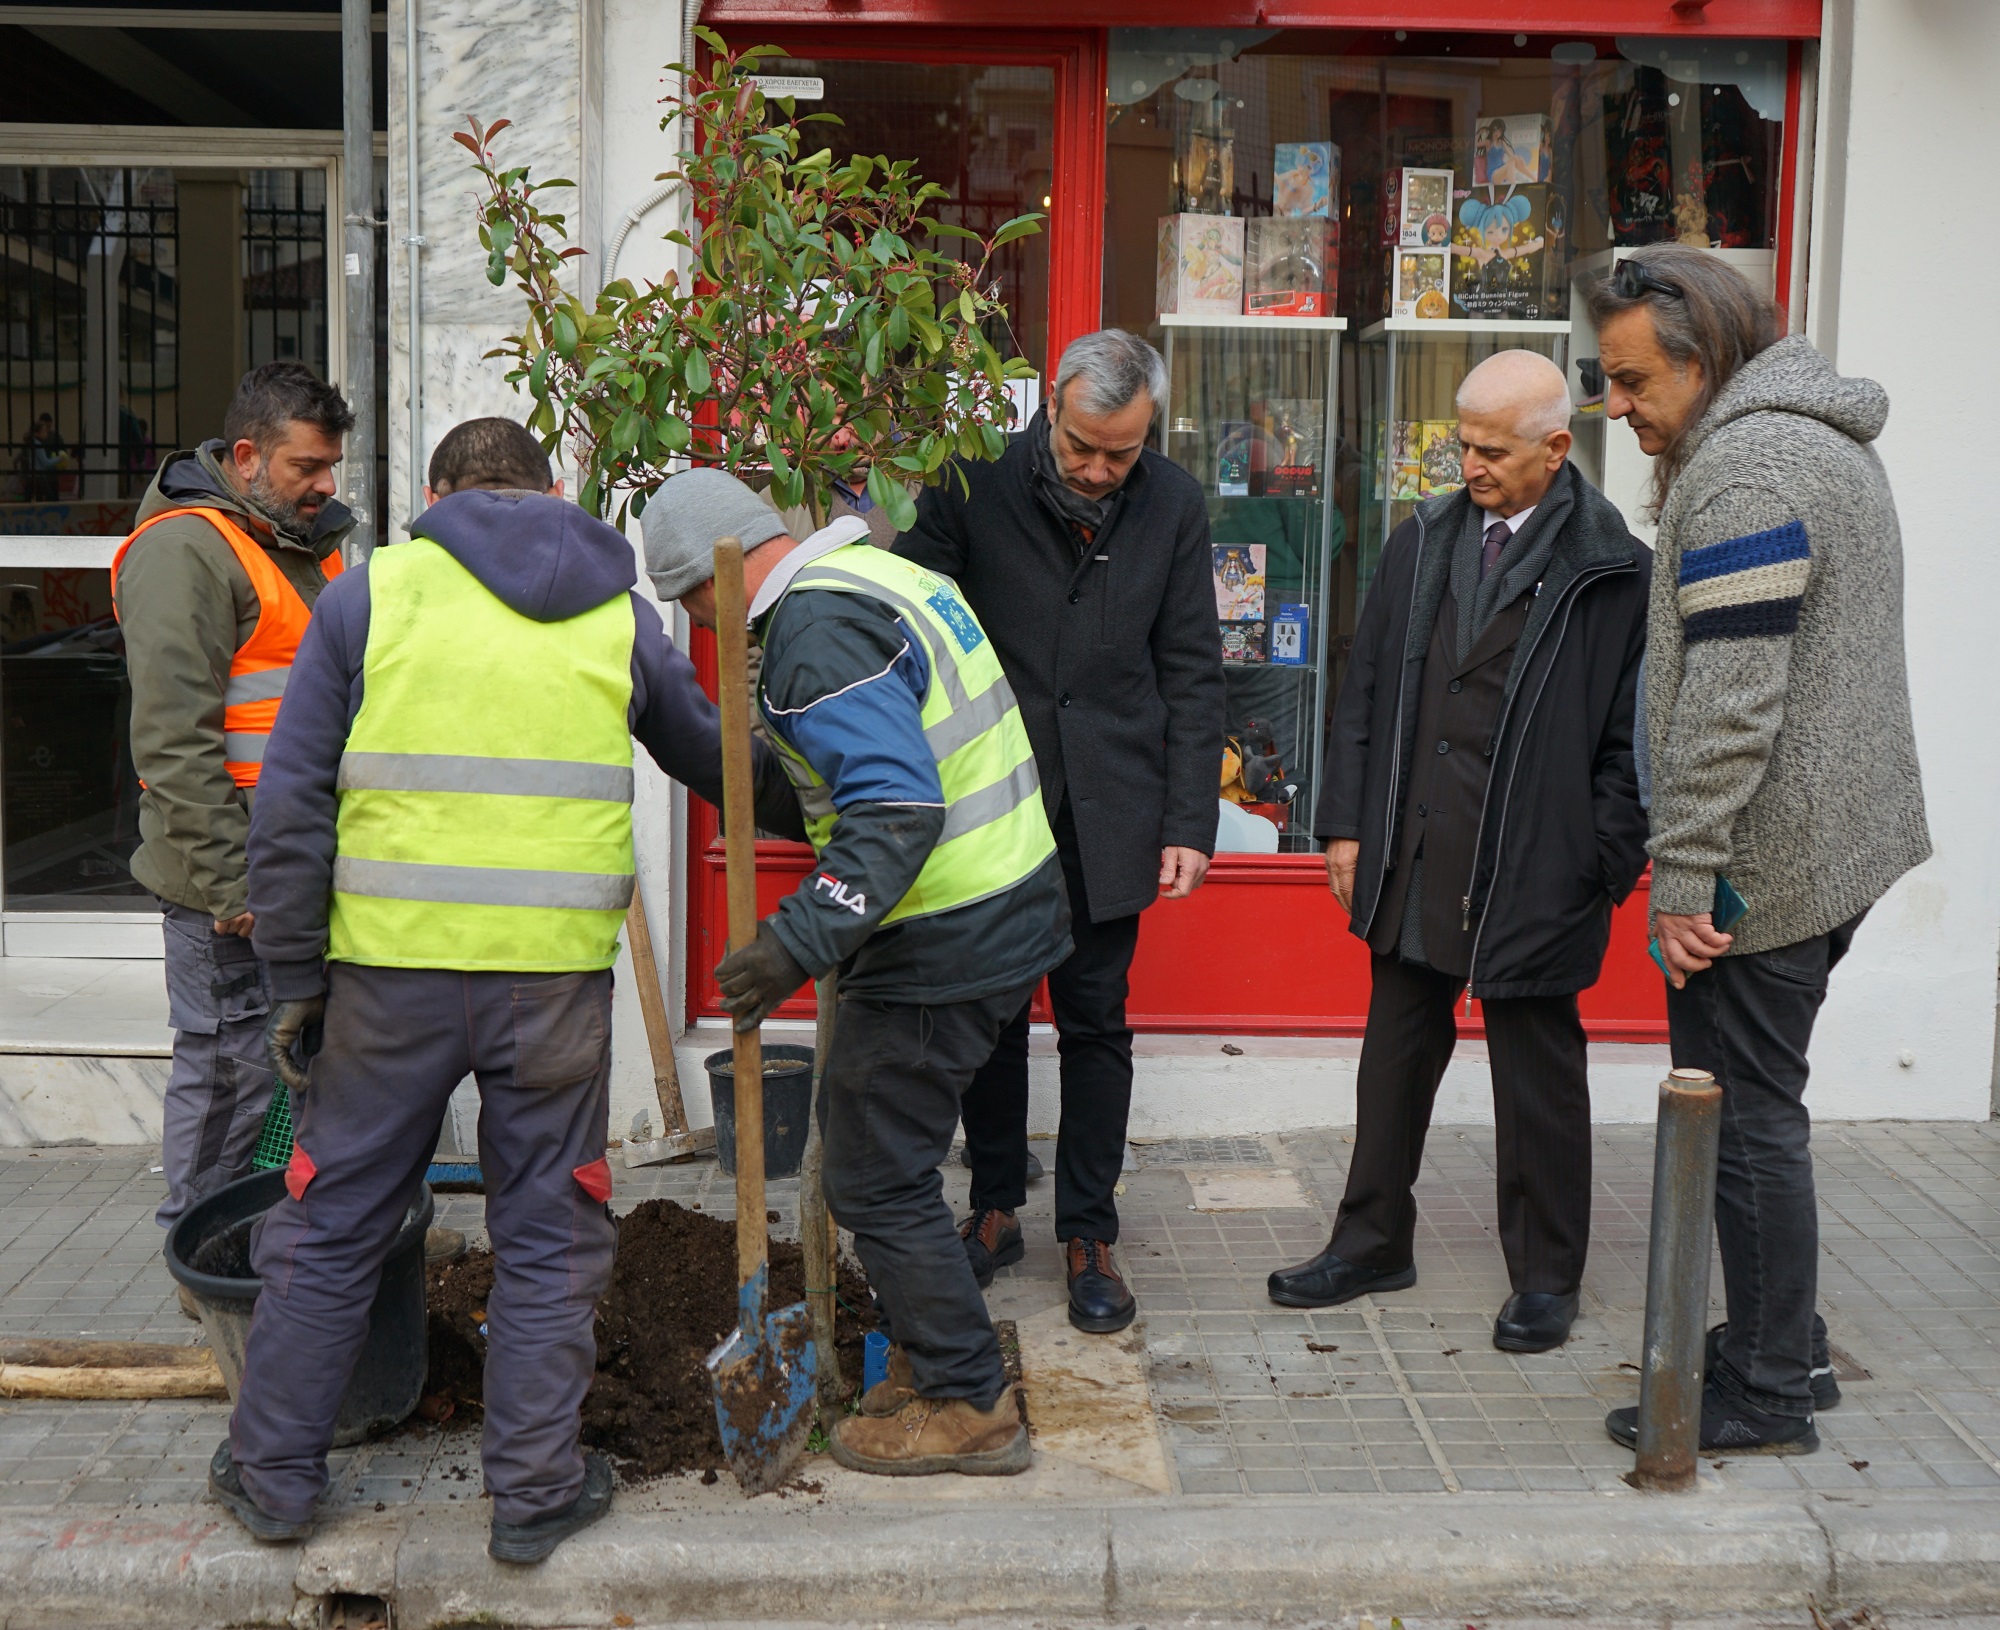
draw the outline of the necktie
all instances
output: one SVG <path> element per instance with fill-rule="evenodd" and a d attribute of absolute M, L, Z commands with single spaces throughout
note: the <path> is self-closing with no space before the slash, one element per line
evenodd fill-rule
<path fill-rule="evenodd" d="M 1511 529 L 1504 520 L 1496 520 L 1485 530 L 1480 561 L 1480 578 L 1482 582 L 1495 565 L 1512 533 Z"/>

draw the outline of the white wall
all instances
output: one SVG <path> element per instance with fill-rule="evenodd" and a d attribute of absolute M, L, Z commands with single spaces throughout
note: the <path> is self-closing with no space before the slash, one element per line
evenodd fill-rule
<path fill-rule="evenodd" d="M 1844 121 L 1829 107 L 1818 220 L 1839 238 L 1816 246 L 1807 328 L 1844 373 L 1871 376 L 1887 387 L 1893 409 L 1879 448 L 1895 488 L 1905 549 L 1908 647 L 1914 708 L 1935 856 L 1883 899 L 1836 978 L 1813 1045 L 1813 1101 L 1819 1114 L 1986 1118 L 1993 1095 L 1996 955 L 2000 953 L 2000 732 L 1994 727 L 1996 616 L 2000 616 L 2000 548 L 1994 537 L 1992 483 L 1981 476 L 1989 400 L 2000 369 L 2000 331 L 1972 281 L 1940 273 L 1940 231 L 1924 224 L 1949 222 L 1950 262 L 1974 268 L 2000 255 L 2000 220 L 1961 202 L 2000 135 L 2000 8 L 1990 0 L 1828 0 L 1827 89 L 1852 85 Z"/>

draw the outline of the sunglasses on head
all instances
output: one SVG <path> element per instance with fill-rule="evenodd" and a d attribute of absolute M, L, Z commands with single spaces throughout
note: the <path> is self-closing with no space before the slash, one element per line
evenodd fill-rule
<path fill-rule="evenodd" d="M 1618 263 L 1612 278 L 1612 285 L 1618 295 L 1626 299 L 1635 299 L 1649 293 L 1675 298 L 1685 298 L 1683 289 L 1677 284 L 1654 273 L 1643 263 L 1635 259 L 1627 259 Z"/>

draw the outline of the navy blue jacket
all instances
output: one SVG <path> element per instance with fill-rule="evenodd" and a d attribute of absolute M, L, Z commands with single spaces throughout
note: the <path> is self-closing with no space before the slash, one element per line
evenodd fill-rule
<path fill-rule="evenodd" d="M 921 711 L 933 676 L 923 648 L 888 604 L 867 595 L 808 589 L 786 594 L 764 620 L 760 704 L 768 725 L 795 748 L 827 785 L 839 821 L 814 870 L 771 918 L 773 931 L 801 966 L 816 977 L 839 965 L 842 996 L 887 1002 L 946 1003 L 1002 994 L 1031 985 L 1070 953 L 1069 908 L 1059 861 L 1053 853 L 1035 873 L 998 895 L 941 913 L 882 926 L 882 920 L 907 892 L 937 843 L 947 811 L 935 760 L 924 734 Z"/>
<path fill-rule="evenodd" d="M 544 623 L 564 620 L 631 593 L 635 620 L 629 728 L 665 772 L 719 807 L 722 799 L 719 713 L 701 690 L 691 663 L 669 640 L 654 602 L 638 594 L 635 554 L 625 536 L 563 499 L 538 494 L 467 490 L 440 500 L 413 523 L 413 532 L 437 542 L 512 610 Z M 366 566 L 340 574 L 321 594 L 292 666 L 280 714 L 264 758 L 248 842 L 249 908 L 255 916 L 253 947 L 270 965 L 274 997 L 283 1001 L 322 992 L 335 838 L 337 771 L 363 697 L 363 669 L 371 617 Z M 797 803 L 777 759 L 760 742 L 756 746 L 757 824 L 781 835 L 804 836 Z M 481 698 L 466 695 L 460 705 L 477 709 Z"/>

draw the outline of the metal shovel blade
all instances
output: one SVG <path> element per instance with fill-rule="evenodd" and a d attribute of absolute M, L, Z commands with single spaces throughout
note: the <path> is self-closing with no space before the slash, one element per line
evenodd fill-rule
<path fill-rule="evenodd" d="M 786 1480 L 804 1452 L 816 1415 L 816 1356 L 808 1307 L 802 1301 L 776 1310 L 764 1317 L 756 1341 L 747 1337 L 741 1325 L 711 1352 L 705 1361 L 712 1378 L 720 1439 L 730 1468 L 747 1495 L 754 1496 L 774 1490 Z"/>

